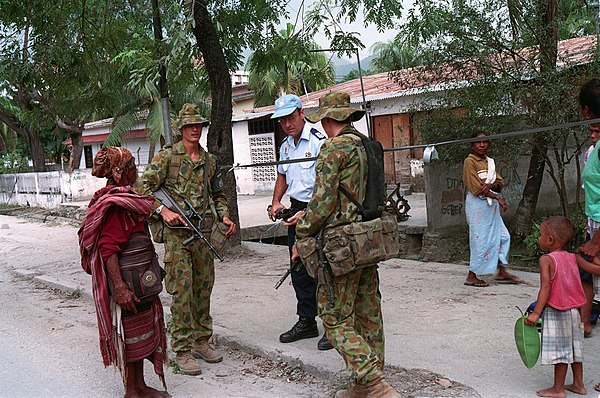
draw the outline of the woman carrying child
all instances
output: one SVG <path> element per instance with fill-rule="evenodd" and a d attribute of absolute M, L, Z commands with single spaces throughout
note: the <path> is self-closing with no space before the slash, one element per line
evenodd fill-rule
<path fill-rule="evenodd" d="M 522 283 L 523 280 L 509 273 L 506 268 L 510 243 L 510 235 L 499 212 L 507 210 L 507 203 L 498 195 L 504 185 L 503 179 L 497 171 L 494 160 L 486 155 L 491 146 L 486 132 L 480 131 L 471 135 L 471 138 L 481 137 L 482 140 L 470 143 L 471 154 L 464 160 L 463 175 L 464 184 L 467 189 L 465 204 L 466 215 L 469 228 L 470 254 L 470 269 L 464 284 L 468 286 L 479 287 L 488 287 L 488 283 L 478 278 L 478 275 L 494 274 L 497 270 L 495 281 L 499 283 Z"/>
<path fill-rule="evenodd" d="M 535 392 L 540 397 L 564 398 L 566 390 L 583 395 L 587 394 L 583 381 L 583 347 L 584 331 L 579 309 L 587 302 L 579 274 L 578 261 L 574 253 L 569 253 L 565 249 L 575 234 L 573 226 L 567 217 L 550 217 L 540 224 L 539 248 L 550 253 L 541 256 L 539 260 L 540 274 L 540 287 L 535 308 L 524 322 L 529 325 L 535 325 L 542 316 L 541 365 L 554 365 L 554 386 Z M 564 385 L 569 364 L 571 364 L 573 379 L 572 384 Z"/>

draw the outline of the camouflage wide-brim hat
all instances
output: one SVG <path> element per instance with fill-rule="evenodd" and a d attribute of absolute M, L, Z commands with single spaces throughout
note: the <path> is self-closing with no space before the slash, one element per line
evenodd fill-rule
<path fill-rule="evenodd" d="M 189 125 L 200 124 L 204 126 L 209 124 L 210 122 L 201 115 L 196 104 L 189 103 L 185 103 L 179 112 L 179 116 L 175 121 L 175 127 L 180 131 L 184 126 Z"/>
<path fill-rule="evenodd" d="M 314 112 L 307 116 L 306 119 L 312 123 L 318 122 L 325 118 L 330 118 L 339 121 L 344 121 L 350 117 L 351 122 L 357 121 L 363 117 L 365 113 L 365 111 L 357 109 L 351 107 L 349 94 L 342 92 L 332 92 L 323 96 L 319 100 L 319 108 Z"/>

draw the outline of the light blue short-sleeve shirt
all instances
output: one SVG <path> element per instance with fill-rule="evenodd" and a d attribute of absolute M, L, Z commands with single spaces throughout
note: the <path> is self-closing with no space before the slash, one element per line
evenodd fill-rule
<path fill-rule="evenodd" d="M 286 176 L 286 182 L 288 186 L 286 194 L 296 200 L 303 202 L 308 202 L 312 196 L 316 174 L 316 160 L 304 162 L 278 165 L 277 172 Z M 289 136 L 282 142 L 280 149 L 280 160 L 286 160 L 316 157 L 319 153 L 321 147 L 325 140 L 326 135 L 314 129 L 306 122 L 297 145 L 294 144 L 294 139 Z"/>

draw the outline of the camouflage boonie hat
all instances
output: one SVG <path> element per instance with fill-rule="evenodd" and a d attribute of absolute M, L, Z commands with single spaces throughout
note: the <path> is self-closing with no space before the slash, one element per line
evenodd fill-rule
<path fill-rule="evenodd" d="M 311 123 L 315 123 L 325 118 L 330 118 L 339 121 L 345 121 L 349 116 L 352 122 L 356 121 L 364 117 L 365 111 L 353 108 L 350 105 L 350 95 L 344 92 L 331 92 L 319 98 L 319 108 L 305 118 Z"/>
<path fill-rule="evenodd" d="M 202 116 L 198 110 L 197 104 L 185 103 L 179 112 L 179 116 L 175 123 L 175 127 L 180 130 L 187 125 L 200 124 L 204 126 L 209 124 L 210 122 Z"/>

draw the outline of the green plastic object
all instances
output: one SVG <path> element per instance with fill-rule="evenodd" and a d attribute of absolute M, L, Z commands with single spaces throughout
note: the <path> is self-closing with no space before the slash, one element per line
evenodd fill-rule
<path fill-rule="evenodd" d="M 541 345 L 540 344 L 540 337 L 536 326 L 526 325 L 525 322 L 526 317 L 521 309 L 517 307 L 521 314 L 521 317 L 517 319 L 514 329 L 515 340 L 518 351 L 525 366 L 530 369 L 536 364 L 540 354 Z"/>

